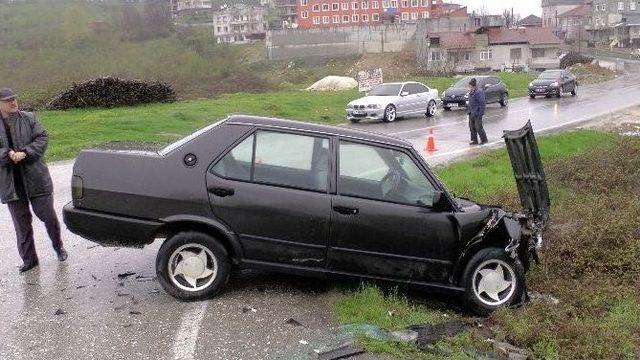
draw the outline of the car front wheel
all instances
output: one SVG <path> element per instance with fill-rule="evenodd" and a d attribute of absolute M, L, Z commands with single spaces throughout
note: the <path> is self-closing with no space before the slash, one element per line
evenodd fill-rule
<path fill-rule="evenodd" d="M 500 307 L 513 305 L 523 297 L 525 279 L 523 266 L 518 262 L 514 261 L 502 248 L 486 248 L 475 254 L 468 263 L 465 270 L 463 279 L 465 290 L 465 301 L 471 310 L 482 315 L 487 315 Z"/>
<path fill-rule="evenodd" d="M 386 122 L 393 122 L 396 120 L 397 116 L 396 107 L 393 105 L 389 105 L 385 108 L 384 119 L 382 119 Z"/>
<path fill-rule="evenodd" d="M 433 100 L 432 100 L 428 103 L 427 108 L 426 115 L 427 117 L 431 117 L 435 116 L 436 112 L 436 102 Z"/>
<path fill-rule="evenodd" d="M 572 96 L 576 96 L 577 94 L 578 86 L 576 85 L 578 84 L 574 85 L 574 87 L 571 93 Z"/>
<path fill-rule="evenodd" d="M 167 293 L 181 300 L 197 300 L 211 297 L 217 294 L 227 282 L 230 272 L 230 265 L 227 252 L 223 246 L 214 238 L 204 233 L 189 231 L 177 233 L 166 240 L 159 250 L 156 261 L 156 271 L 159 282 Z"/>

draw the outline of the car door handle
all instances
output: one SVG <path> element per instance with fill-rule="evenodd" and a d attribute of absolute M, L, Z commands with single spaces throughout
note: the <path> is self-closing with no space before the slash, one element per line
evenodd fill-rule
<path fill-rule="evenodd" d="M 343 215 L 354 215 L 358 214 L 359 210 L 356 208 L 352 208 L 339 206 L 335 206 L 334 205 L 333 210 Z"/>
<path fill-rule="evenodd" d="M 209 188 L 209 192 L 217 196 L 221 197 L 225 197 L 234 195 L 235 192 L 234 189 L 224 188 Z"/>

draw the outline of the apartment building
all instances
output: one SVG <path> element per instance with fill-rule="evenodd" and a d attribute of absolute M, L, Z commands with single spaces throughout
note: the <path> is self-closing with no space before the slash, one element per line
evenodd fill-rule
<path fill-rule="evenodd" d="M 542 0 L 541 4 L 542 10 L 542 26 L 546 28 L 557 28 L 559 25 L 558 15 L 565 13 L 585 4 L 585 0 Z"/>
<path fill-rule="evenodd" d="M 640 0 L 594 0 L 587 2 L 591 9 L 591 13 L 586 25 L 586 30 L 588 34 L 590 42 L 602 45 L 608 45 L 612 47 L 632 47 L 636 48 L 640 47 Z"/>
<path fill-rule="evenodd" d="M 214 33 L 217 43 L 228 44 L 241 44 L 248 43 L 254 40 L 264 39 L 268 28 L 266 18 L 266 8 L 259 5 L 249 5 L 238 3 L 231 5 L 222 5 L 219 10 L 213 12 L 213 19 Z"/>

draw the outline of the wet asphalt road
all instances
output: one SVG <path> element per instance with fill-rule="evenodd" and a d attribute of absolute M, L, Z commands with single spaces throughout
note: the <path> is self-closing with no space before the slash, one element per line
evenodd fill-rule
<path fill-rule="evenodd" d="M 314 349 L 340 341 L 338 328 L 334 325 L 329 313 L 329 302 L 336 290 L 332 282 L 256 272 L 245 272 L 234 275 L 226 291 L 217 298 L 204 302 L 180 303 L 164 293 L 155 279 L 154 262 L 159 243 L 144 249 L 124 249 L 102 248 L 65 231 L 64 239 L 71 256 L 66 264 L 57 263 L 42 224 L 36 221 L 35 228 L 40 261 L 39 269 L 19 276 L 14 267 L 19 263 L 12 224 L 6 207 L 1 206 L 0 214 L 0 359 L 261 359 L 270 358 L 299 359 L 311 357 Z M 595 116 L 639 104 L 640 75 L 629 75 L 595 87 L 581 87 L 577 97 L 522 99 L 512 101 L 507 109 L 493 104 L 487 110 L 485 125 L 491 144 L 499 147 L 502 130 L 519 128 L 530 118 L 536 131 L 552 131 L 565 127 L 573 127 Z M 423 149 L 428 129 L 435 129 L 438 152 L 424 155 L 431 164 L 439 164 L 470 152 L 468 145 L 468 128 L 464 111 L 440 112 L 434 119 L 418 118 L 400 120 L 393 124 L 361 123 L 354 127 L 392 134 L 406 139 L 419 149 Z M 70 199 L 71 162 L 51 164 L 58 214 Z M 285 322 L 291 317 L 304 325 L 299 327 Z M 135 272 L 124 279 L 117 276 L 127 272 Z"/>

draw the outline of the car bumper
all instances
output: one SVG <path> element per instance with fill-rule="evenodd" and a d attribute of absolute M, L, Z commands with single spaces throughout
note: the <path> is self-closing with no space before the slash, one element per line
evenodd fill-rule
<path fill-rule="evenodd" d="M 529 89 L 529 93 L 530 95 L 543 96 L 554 95 L 558 94 L 559 90 L 559 88 L 554 88 L 548 87 L 550 88 L 531 88 Z"/>
<path fill-rule="evenodd" d="M 455 99 L 457 100 L 449 99 L 443 99 L 442 101 L 442 105 L 445 106 L 449 107 L 453 105 L 456 106 L 465 107 L 468 105 L 468 101 L 465 99 Z"/>
<path fill-rule="evenodd" d="M 384 109 L 364 109 L 360 110 L 346 109 L 347 119 L 350 120 L 359 120 L 363 119 L 376 120 L 383 119 L 384 115 Z"/>
<path fill-rule="evenodd" d="M 137 219 L 93 211 L 75 208 L 71 202 L 64 206 L 63 211 L 63 219 L 65 224 L 70 231 L 86 239 L 104 246 L 121 247 L 142 247 L 149 244 L 153 241 L 158 230 L 164 224 L 160 222 Z"/>

